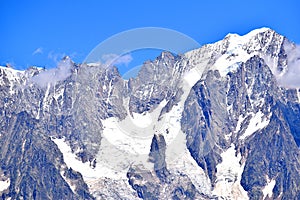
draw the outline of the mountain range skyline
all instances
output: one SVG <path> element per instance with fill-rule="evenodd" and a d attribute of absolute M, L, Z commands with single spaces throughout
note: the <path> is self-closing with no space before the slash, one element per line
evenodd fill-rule
<path fill-rule="evenodd" d="M 124 80 L 116 68 L 97 63 L 85 64 L 75 64 L 69 57 L 65 57 L 57 68 L 49 70 L 35 67 L 22 71 L 0 66 L 0 194 L 3 199 L 180 199 L 296 199 L 300 198 L 299 178 L 300 93 L 299 82 L 295 82 L 295 88 L 286 88 L 285 83 L 295 71 L 299 61 L 297 46 L 281 35 L 269 28 L 255 29 L 245 35 L 227 34 L 224 39 L 198 48 L 180 55 L 164 52 L 154 60 L 144 64 L 135 78 Z"/>
<path fill-rule="evenodd" d="M 102 45 L 101 44 L 90 53 L 95 55 L 97 58 L 107 56 L 108 58 L 103 59 L 98 62 L 91 62 L 92 59 L 86 59 L 84 63 L 76 63 L 78 64 L 99 65 L 105 67 L 116 67 L 119 72 L 124 78 L 128 80 L 129 78 L 136 77 L 140 70 L 142 65 L 134 67 L 136 68 L 127 69 L 126 68 L 124 72 L 124 65 L 128 66 L 127 65 L 132 62 L 132 51 L 128 51 L 125 55 L 109 54 L 104 54 L 109 51 L 110 51 L 111 47 L 106 50 L 107 46 L 114 45 L 115 41 L 113 40 L 121 41 L 128 40 L 128 35 L 134 35 L 131 37 L 135 38 L 135 31 L 140 29 L 134 29 L 128 34 L 124 36 L 121 34 L 117 35 L 116 39 L 108 40 L 108 44 Z M 278 83 L 285 87 L 290 88 L 300 88 L 300 83 L 298 78 L 298 74 L 300 74 L 300 46 L 292 42 L 289 45 L 286 49 L 288 56 L 289 67 L 289 71 L 283 76 L 279 73 L 273 71 L 274 75 L 277 79 Z M 56 84 L 56 82 L 65 80 L 69 76 L 71 75 L 71 67 L 75 62 L 68 56 L 64 56 L 61 60 L 57 62 L 57 65 L 53 68 L 48 69 L 42 68 L 40 69 L 45 71 L 39 74 L 39 76 L 33 78 L 32 81 L 45 88 L 49 84 Z M 176 47 L 179 51 L 190 47 L 194 47 L 189 51 L 193 51 L 201 48 L 202 47 L 194 48 L 200 44 L 184 35 L 183 36 L 189 39 L 182 39 L 178 37 L 179 33 L 172 30 L 155 28 L 146 28 L 145 31 L 154 30 L 158 30 L 158 34 L 163 31 L 167 30 L 163 39 L 169 36 L 166 34 L 175 34 L 172 36 L 175 40 L 177 38 L 186 43 L 184 48 Z M 277 32 L 267 27 L 262 27 L 264 28 L 255 29 L 244 35 L 240 35 L 233 33 L 228 33 L 223 39 L 227 40 L 232 39 L 240 42 L 251 35 L 257 32 L 270 30 L 271 32 Z M 157 59 L 160 55 L 154 55 L 153 54 L 154 58 L 148 60 L 144 60 L 144 65 L 146 61 L 147 62 Z M 156 50 L 151 53 L 157 53 L 161 54 L 164 52 L 169 52 L 166 50 Z M 117 48 L 117 52 L 121 52 L 121 48 Z M 164 48 L 168 49 L 168 42 Z M 171 51 L 175 56 L 179 55 Z M 10 64 L 6 66 L 11 67 Z M 34 65 L 29 67 L 36 67 Z M 206 45 L 214 44 L 210 43 Z M 158 41 L 152 40 L 154 42 Z M 134 40 L 131 42 L 134 43 Z M 172 48 L 169 49 L 172 51 Z M 188 51 L 183 53 L 190 52 Z"/>
<path fill-rule="evenodd" d="M 99 44 L 115 34 L 136 28 L 149 27 L 161 27 L 175 30 L 187 35 L 195 40 L 201 45 L 217 41 L 223 38 L 230 32 L 243 35 L 252 30 L 263 27 L 268 27 L 287 37 L 296 44 L 300 44 L 299 27 L 300 15 L 298 11 L 299 2 L 290 0 L 278 4 L 271 1 L 253 1 L 249 2 L 231 1 L 227 2 L 219 1 L 208 2 L 190 1 L 187 5 L 179 1 L 154 1 L 141 4 L 136 2 L 98 1 L 92 0 L 88 2 L 55 1 L 27 2 L 1 1 L 0 25 L 2 32 L 0 54 L 0 65 L 10 64 L 17 69 L 25 69 L 33 65 L 49 68 L 55 67 L 61 58 L 68 54 L 76 63 L 81 63 L 91 50 Z M 133 66 L 141 65 L 144 60 L 155 59 L 160 51 L 146 51 L 133 55 L 132 63 L 125 69 L 128 70 Z"/>

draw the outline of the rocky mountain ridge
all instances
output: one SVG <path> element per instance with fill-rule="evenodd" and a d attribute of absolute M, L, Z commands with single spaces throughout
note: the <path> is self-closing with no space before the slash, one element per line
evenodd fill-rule
<path fill-rule="evenodd" d="M 25 71 L 19 71 L 4 67 L 0 67 L 0 119 L 1 167 L 0 192 L 2 199 L 185 199 L 300 199 L 299 177 L 300 165 L 299 155 L 300 135 L 300 90 L 294 84 L 292 88 L 287 87 L 290 72 L 299 59 L 296 46 L 283 36 L 268 28 L 261 28 L 253 31 L 244 36 L 229 34 L 221 41 L 207 45 L 179 56 L 164 51 L 156 60 L 145 62 L 137 77 L 129 80 L 123 80 L 116 67 L 104 67 L 100 64 L 75 64 L 67 57 L 62 60 L 57 69 L 47 70 L 33 67 Z"/>

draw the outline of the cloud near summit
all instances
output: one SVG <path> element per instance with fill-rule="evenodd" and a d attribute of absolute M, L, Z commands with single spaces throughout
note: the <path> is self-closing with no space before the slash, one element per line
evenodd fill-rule
<path fill-rule="evenodd" d="M 70 76 L 72 72 L 71 71 L 73 64 L 70 58 L 66 58 L 58 63 L 57 67 L 52 69 L 46 70 L 41 72 L 37 75 L 33 77 L 32 76 L 31 82 L 34 83 L 43 88 L 48 86 L 48 85 L 52 86 L 56 84 L 56 83 L 64 80 Z"/>
<path fill-rule="evenodd" d="M 288 56 L 287 60 L 287 64 L 288 66 L 287 70 L 281 77 L 277 77 L 280 85 L 290 88 L 300 88 L 300 77 L 299 79 L 300 72 L 300 45 L 286 45 L 285 48 L 285 50 Z"/>

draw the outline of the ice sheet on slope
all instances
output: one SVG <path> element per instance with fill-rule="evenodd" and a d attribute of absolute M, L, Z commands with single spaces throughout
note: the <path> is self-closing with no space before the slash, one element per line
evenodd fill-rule
<path fill-rule="evenodd" d="M 184 86 L 183 84 L 183 89 L 184 89 L 186 93 L 190 91 L 190 90 L 200 79 L 202 75 L 202 71 L 201 71 L 196 67 L 187 72 L 186 73 L 183 78 L 184 83 L 183 81 Z M 186 97 L 182 97 L 182 99 L 187 97 L 185 96 Z"/>
<path fill-rule="evenodd" d="M 122 178 L 118 175 L 110 172 L 112 171 L 108 169 L 104 165 L 102 169 L 101 163 L 98 164 L 96 168 L 93 169 L 89 164 L 88 162 L 84 163 L 80 161 L 72 151 L 69 145 L 66 143 L 64 138 L 59 139 L 57 138 L 52 138 L 52 141 L 55 142 L 58 147 L 63 154 L 64 160 L 67 166 L 70 167 L 76 171 L 80 172 L 85 180 L 88 179 L 95 179 L 100 177 L 111 176 L 115 178 Z"/>
<path fill-rule="evenodd" d="M 153 122 L 152 115 L 148 112 L 144 114 L 134 113 L 134 112 L 132 113 L 133 117 L 132 118 L 135 123 L 135 125 L 141 128 L 145 128 L 150 126 Z"/>
<path fill-rule="evenodd" d="M 166 140 L 167 145 L 166 154 L 166 160 L 167 166 L 170 171 L 175 174 L 184 174 L 188 176 L 198 191 L 202 192 L 202 193 L 210 195 L 211 187 L 210 180 L 203 170 L 196 162 L 192 157 L 186 146 L 186 136 L 181 130 L 180 120 L 182 111 L 183 109 L 180 104 L 173 107 L 171 111 L 164 116 L 167 120 L 166 127 L 168 129 L 168 133 L 163 133 Z"/>
<path fill-rule="evenodd" d="M 148 155 L 150 151 L 151 144 L 154 133 L 161 128 L 160 123 L 158 119 L 162 108 L 166 105 L 166 101 L 164 99 L 159 105 L 153 112 L 149 113 L 148 112 L 140 114 L 138 113 L 132 113 L 133 117 L 129 114 L 129 110 L 127 110 L 127 115 L 125 119 L 121 121 L 115 118 L 109 118 L 102 121 L 104 128 L 103 133 L 103 137 L 112 145 L 118 149 L 133 155 L 132 160 L 134 160 L 137 155 Z M 101 149 L 104 151 L 106 149 Z"/>
<path fill-rule="evenodd" d="M 146 137 L 146 136 L 141 138 L 139 135 L 141 133 L 137 130 L 132 130 L 131 132 L 127 129 L 125 129 L 129 127 L 120 126 L 120 125 L 117 119 L 113 118 L 109 118 L 105 120 L 104 119 L 103 124 L 105 128 L 103 132 L 103 138 L 109 143 L 108 146 L 112 146 L 109 148 L 115 148 L 121 152 L 119 153 L 123 152 L 125 154 L 118 159 L 122 159 L 121 160 L 131 155 L 130 159 L 135 160 L 137 155 L 146 155 L 150 152 L 150 148 L 152 139 L 152 137 Z M 101 154 L 105 153 L 103 152 L 109 153 L 109 149 L 101 148 L 102 153 Z"/>
<path fill-rule="evenodd" d="M 216 69 L 219 70 L 220 74 L 223 78 L 227 73 L 231 71 L 235 71 L 239 66 L 240 65 L 239 63 L 245 62 L 255 55 L 256 53 L 249 54 L 243 49 L 243 45 L 252 37 L 252 34 L 243 36 L 234 35 L 230 35 L 229 44 L 229 45 L 225 54 L 221 55 L 216 61 L 212 68 L 212 69 Z"/>
<path fill-rule="evenodd" d="M 122 200 L 139 200 L 139 199 L 135 191 L 129 186 L 128 181 L 128 180 L 121 179 L 123 180 L 114 180 L 106 178 L 103 178 L 98 180 L 92 181 L 87 181 L 87 184 L 92 195 L 98 199 L 113 200 L 122 198 Z"/>
<path fill-rule="evenodd" d="M 128 184 L 123 184 L 128 182 L 126 175 L 123 170 L 119 171 L 115 168 L 111 167 L 108 162 L 112 159 L 111 154 L 116 156 L 123 155 L 117 152 L 116 153 L 116 149 L 109 149 L 111 150 L 109 155 L 105 155 L 104 161 L 97 160 L 96 168 L 92 168 L 88 163 L 82 163 L 71 150 L 71 149 L 65 141 L 64 139 L 52 138 L 52 139 L 57 145 L 60 150 L 63 154 L 64 160 L 67 166 L 81 173 L 85 182 L 86 182 L 88 186 L 90 191 L 93 195 L 105 192 L 105 190 L 102 191 L 98 186 L 102 184 L 104 180 L 107 182 L 114 182 L 114 186 L 120 186 L 120 194 L 124 197 L 128 197 L 128 199 L 137 199 L 133 190 Z M 107 141 L 103 140 L 103 147 L 108 149 L 112 146 L 107 147 Z M 75 186 L 72 186 L 72 184 L 66 180 L 69 185 L 70 185 L 71 189 L 75 189 Z M 101 199 L 101 196 L 95 195 L 96 199 Z M 109 159 L 106 162 L 105 159 Z M 122 188 L 125 190 L 121 190 Z M 110 159 L 109 157 L 110 154 Z"/>
<path fill-rule="evenodd" d="M 269 124 L 272 113 L 269 114 L 271 115 L 267 117 L 260 111 L 259 110 L 256 114 L 252 114 L 252 118 L 251 118 L 248 126 L 246 130 L 243 135 L 241 135 L 239 139 L 242 140 L 250 136 L 257 131 L 264 128 L 265 127 Z"/>
<path fill-rule="evenodd" d="M 222 160 L 222 162 L 217 165 L 216 181 L 214 191 L 213 189 L 213 194 L 219 197 L 227 199 L 249 199 L 247 193 L 241 185 L 240 183 L 245 164 L 240 164 L 241 156 L 239 152 L 236 156 L 235 144 L 231 144 L 231 147 L 225 151 L 221 154 Z"/>
<path fill-rule="evenodd" d="M 190 72 L 186 73 L 183 79 L 182 85 L 183 93 L 179 102 L 175 105 L 173 107 L 170 112 L 164 114 L 162 121 L 164 121 L 164 126 L 166 127 L 161 130 L 168 130 L 168 132 L 164 131 L 160 133 L 163 134 L 167 144 L 166 153 L 166 160 L 167 166 L 170 171 L 175 174 L 184 174 L 188 176 L 198 191 L 208 195 L 212 194 L 211 193 L 211 186 L 209 177 L 205 174 L 204 170 L 200 167 L 192 157 L 186 146 L 186 136 L 181 130 L 181 121 L 182 113 L 184 108 L 184 104 L 188 96 L 191 89 L 201 77 L 202 74 L 194 68 Z"/>

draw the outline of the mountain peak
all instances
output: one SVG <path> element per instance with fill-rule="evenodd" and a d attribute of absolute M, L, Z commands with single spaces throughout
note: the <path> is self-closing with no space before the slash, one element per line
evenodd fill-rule
<path fill-rule="evenodd" d="M 264 33 L 270 31 L 276 32 L 275 31 L 271 29 L 266 27 L 262 27 L 262 28 L 255 29 L 251 31 L 244 35 L 240 35 L 236 33 L 229 33 L 224 37 L 227 38 L 235 38 L 240 37 L 251 38 L 261 33 Z"/>
<path fill-rule="evenodd" d="M 125 81 L 120 76 L 116 67 L 99 63 L 81 64 L 74 64 L 68 56 L 64 57 L 56 68 L 47 70 L 35 67 L 28 68 L 23 75 L 9 68 L 0 67 L 0 126 L 0 197 L 16 199 L 21 196 L 31 199 L 44 199 L 48 197 L 52 199 L 92 199 L 96 198 L 115 199 L 171 199 L 250 199 L 299 199 L 299 188 L 296 183 L 300 182 L 299 171 L 300 167 L 299 158 L 300 91 L 280 87 L 275 79 L 277 69 L 281 69 L 283 75 L 293 64 L 298 67 L 298 51 L 285 38 L 269 28 L 259 28 L 244 35 L 230 34 L 224 39 L 178 56 L 168 52 L 163 52 L 153 61 L 146 62 L 136 78 Z"/>

